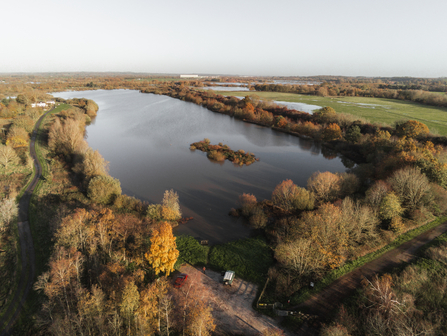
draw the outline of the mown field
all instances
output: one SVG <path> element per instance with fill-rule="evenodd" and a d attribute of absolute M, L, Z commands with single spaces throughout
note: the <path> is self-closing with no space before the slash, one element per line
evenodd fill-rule
<path fill-rule="evenodd" d="M 323 106 L 330 106 L 340 113 L 349 113 L 366 119 L 373 123 L 393 124 L 395 121 L 412 119 L 420 121 L 427 125 L 432 133 L 442 135 L 447 135 L 447 108 L 440 108 L 409 102 L 391 99 L 375 98 L 353 97 L 328 97 L 310 96 L 288 93 L 266 92 L 226 92 L 220 92 L 226 96 L 237 96 L 256 95 L 263 99 L 292 102 L 297 102 Z"/>

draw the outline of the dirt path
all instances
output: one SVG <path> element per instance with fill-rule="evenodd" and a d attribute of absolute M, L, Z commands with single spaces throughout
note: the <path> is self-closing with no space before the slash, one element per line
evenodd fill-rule
<path fill-rule="evenodd" d="M 9 331 L 18 317 L 22 309 L 34 281 L 35 271 L 35 256 L 32 237 L 28 221 L 28 213 L 32 194 L 38 182 L 42 175 L 42 168 L 40 162 L 38 161 L 35 149 L 35 142 L 37 135 L 37 131 L 46 115 L 52 111 L 53 109 L 41 116 L 35 125 L 30 142 L 30 154 L 34 162 L 35 174 L 31 182 L 26 189 L 19 202 L 18 230 L 19 235 L 22 267 L 20 277 L 19 285 L 7 310 L 0 319 L 0 336 L 8 335 Z"/>
<path fill-rule="evenodd" d="M 186 273 L 191 277 L 198 278 L 209 293 L 209 303 L 213 309 L 212 313 L 217 327 L 215 334 L 234 335 L 259 335 L 268 328 L 280 329 L 277 323 L 274 319 L 256 312 L 251 306 L 256 297 L 257 290 L 257 286 L 249 282 L 240 279 L 236 277 L 231 287 L 222 285 L 222 277 L 220 273 L 206 270 L 206 275 L 189 265 L 183 265 L 180 269 L 181 273 Z"/>
<path fill-rule="evenodd" d="M 344 299 L 353 293 L 361 284 L 361 282 L 365 277 L 369 279 L 376 273 L 383 273 L 391 270 L 402 263 L 412 261 L 416 256 L 417 250 L 443 233 L 447 232 L 447 222 L 427 231 L 376 259 L 343 276 L 335 281 L 320 293 L 315 295 L 308 300 L 292 309 L 298 310 L 322 317 L 323 319 L 327 316 L 342 303 Z M 305 326 L 299 332 L 300 335 L 315 335 Z"/>

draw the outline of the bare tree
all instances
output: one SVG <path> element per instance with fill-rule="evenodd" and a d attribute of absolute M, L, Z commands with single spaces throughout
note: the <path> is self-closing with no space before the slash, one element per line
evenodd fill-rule
<path fill-rule="evenodd" d="M 0 145 L 0 164 L 4 166 L 6 171 L 7 171 L 10 164 L 17 164 L 19 160 L 19 158 L 17 154 L 14 149 L 10 146 L 8 146 Z"/>
<path fill-rule="evenodd" d="M 430 191 L 430 185 L 428 179 L 424 174 L 422 174 L 419 168 L 406 167 L 395 172 L 388 180 L 388 182 L 392 187 L 403 204 L 404 207 L 409 210 L 413 210 L 418 208 L 422 205 L 424 196 Z"/>
<path fill-rule="evenodd" d="M 336 174 L 329 172 L 315 172 L 309 179 L 307 183 L 308 189 L 314 193 L 317 199 L 321 202 L 326 202 L 335 200 L 339 196 L 340 190 L 340 177 Z"/>
<path fill-rule="evenodd" d="M 1 201 L 0 202 L 0 232 L 1 232 L 5 231 L 7 227 L 17 215 L 18 213 L 18 207 L 16 203 L 14 198 L 6 198 Z"/>

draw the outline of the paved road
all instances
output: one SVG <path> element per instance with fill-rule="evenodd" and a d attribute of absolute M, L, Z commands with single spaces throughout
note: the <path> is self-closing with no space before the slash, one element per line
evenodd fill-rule
<path fill-rule="evenodd" d="M 380 257 L 362 266 L 338 279 L 321 292 L 313 296 L 309 299 L 301 304 L 292 309 L 302 311 L 319 316 L 324 319 L 345 300 L 348 296 L 352 295 L 359 286 L 361 286 L 361 282 L 364 278 L 371 279 L 374 274 L 388 272 L 394 268 L 402 264 L 411 261 L 416 258 L 416 253 L 420 248 L 440 235 L 447 232 L 447 222 L 425 232 L 411 240 L 392 250 L 386 253 Z M 303 326 L 298 335 L 314 335 L 315 330 L 311 330 L 308 326 Z"/>
<path fill-rule="evenodd" d="M 21 252 L 22 267 L 19 284 L 14 296 L 7 310 L 0 320 L 0 336 L 4 336 L 8 335 L 11 328 L 19 316 L 25 302 L 28 294 L 33 284 L 35 275 L 35 256 L 32 237 L 28 221 L 29 206 L 32 194 L 38 182 L 42 175 L 42 168 L 36 154 L 35 147 L 35 142 L 37 135 L 37 131 L 42 121 L 51 110 L 40 117 L 34 128 L 30 144 L 30 154 L 34 162 L 35 174 L 31 182 L 25 191 L 19 202 L 18 228 Z"/>

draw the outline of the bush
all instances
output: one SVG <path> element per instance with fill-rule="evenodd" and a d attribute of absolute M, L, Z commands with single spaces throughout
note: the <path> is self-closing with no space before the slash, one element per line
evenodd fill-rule
<path fill-rule="evenodd" d="M 331 107 L 326 106 L 318 110 L 313 112 L 313 117 L 317 122 L 322 123 L 327 123 L 331 122 L 335 119 L 336 115 L 336 111 Z"/>
<path fill-rule="evenodd" d="M 356 125 L 352 125 L 351 128 L 350 126 L 346 132 L 345 139 L 349 142 L 355 143 L 359 141 L 361 137 L 362 136 L 360 127 Z"/>
<path fill-rule="evenodd" d="M 190 236 L 185 236 L 184 235 L 176 237 L 176 241 L 177 249 L 179 252 L 179 256 L 176 263 L 176 269 L 183 263 L 188 263 L 192 265 L 202 265 L 207 263 L 207 258 L 209 247 L 203 246 L 194 238 Z"/>
<path fill-rule="evenodd" d="M 212 247 L 209 257 L 209 263 L 211 267 L 217 270 L 224 271 L 231 270 L 235 271 L 237 277 L 259 284 L 263 284 L 269 268 L 273 263 L 273 258 L 271 249 L 263 239 L 257 238 L 248 238 Z"/>
<path fill-rule="evenodd" d="M 256 205 L 257 204 L 257 200 L 255 196 L 251 194 L 249 194 L 243 193 L 243 194 L 239 196 L 239 203 L 241 206 L 241 212 L 242 216 L 247 217 L 248 217 Z"/>
<path fill-rule="evenodd" d="M 257 207 L 255 207 L 252 212 L 251 217 L 250 215 L 249 222 L 250 226 L 256 229 L 263 228 L 266 226 L 268 219 L 264 212 L 261 208 Z"/>
<path fill-rule="evenodd" d="M 162 206 L 158 204 L 149 204 L 147 210 L 147 217 L 148 217 L 156 221 L 157 221 L 161 220 L 162 216 L 161 209 L 162 211 Z"/>
<path fill-rule="evenodd" d="M 337 140 L 342 138 L 342 133 L 340 128 L 337 124 L 333 123 L 331 123 L 323 130 L 323 134 L 322 137 L 323 141 L 330 141 Z"/>
<path fill-rule="evenodd" d="M 102 204 L 109 204 L 113 202 L 115 198 L 121 195 L 121 189 L 119 180 L 112 177 L 103 175 L 104 176 L 97 176 L 91 179 L 88 186 L 87 195 L 91 200 L 97 203 Z"/>

